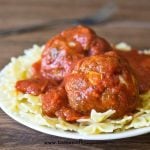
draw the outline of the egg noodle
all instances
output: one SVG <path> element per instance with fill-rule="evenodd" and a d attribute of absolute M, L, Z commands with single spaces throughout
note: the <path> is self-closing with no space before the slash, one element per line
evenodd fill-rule
<path fill-rule="evenodd" d="M 12 114 L 17 115 L 22 118 L 41 126 L 45 126 L 49 128 L 54 128 L 63 130 L 68 131 L 74 131 L 83 134 L 95 134 L 108 133 L 119 132 L 135 128 L 140 128 L 150 126 L 150 91 L 145 94 L 140 95 L 141 101 L 141 105 L 132 116 L 125 116 L 120 119 L 110 119 L 110 116 L 116 112 L 113 110 L 109 110 L 103 113 L 96 112 L 95 110 L 91 110 L 91 114 L 89 119 L 80 119 L 75 123 L 69 123 L 61 119 L 57 118 L 51 118 L 43 115 L 41 108 L 41 101 L 40 96 L 33 96 L 29 94 L 24 94 L 16 91 L 15 86 L 16 81 L 29 78 L 31 75 L 31 65 L 35 62 L 40 59 L 43 47 L 35 45 L 31 49 L 25 50 L 24 55 L 17 58 L 11 58 L 11 62 L 0 72 L 0 105 L 6 108 Z M 118 49 L 126 50 L 128 51 L 130 47 L 124 43 L 119 44 L 121 45 L 117 44 Z"/>

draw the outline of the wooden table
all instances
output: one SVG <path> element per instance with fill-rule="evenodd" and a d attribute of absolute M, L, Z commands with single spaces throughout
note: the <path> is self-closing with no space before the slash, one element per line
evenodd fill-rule
<path fill-rule="evenodd" d="M 33 149 L 31 150 L 44 149 L 54 149 L 52 150 L 61 149 L 63 150 L 68 149 L 72 150 L 81 149 L 91 149 L 95 150 L 100 149 L 112 150 L 121 149 L 135 149 L 146 150 L 150 149 L 150 134 L 140 136 L 131 138 L 112 141 L 97 141 L 86 143 L 88 142 L 84 140 L 82 144 L 74 144 L 70 145 L 66 144 L 54 144 L 54 143 L 58 141 L 66 142 L 67 141 L 74 141 L 71 140 L 43 134 L 28 128 L 20 124 L 13 120 L 0 110 L 0 149 L 9 150 L 17 149 L 20 150 Z M 6 30 L 11 28 L 15 28 L 33 25 L 57 18 L 57 19 L 68 18 L 76 18 L 84 16 L 90 14 L 100 7 L 105 2 L 98 0 L 78 0 L 74 1 L 70 0 L 26 0 L 0 0 L 0 30 Z M 138 0 L 128 0 L 124 1 L 118 0 L 116 2 L 119 7 L 119 11 L 108 23 L 96 25 L 91 27 L 100 35 L 107 38 L 110 42 L 115 43 L 119 42 L 124 41 L 130 44 L 134 47 L 138 49 L 146 49 L 150 47 L 150 1 L 148 0 L 136 1 Z M 0 68 L 4 67 L 5 64 L 7 64 L 12 56 L 17 56 L 23 53 L 23 49 L 31 47 L 35 43 L 42 45 L 53 35 L 70 26 L 71 25 L 59 25 L 51 28 L 28 33 L 12 35 L 8 36 L 0 36 Z M 52 142 L 53 144 L 49 143 Z"/>

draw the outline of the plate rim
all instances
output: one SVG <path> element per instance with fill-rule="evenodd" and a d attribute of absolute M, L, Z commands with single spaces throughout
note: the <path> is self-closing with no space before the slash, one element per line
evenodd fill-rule
<path fill-rule="evenodd" d="M 20 116 L 13 113 L 6 108 L 2 105 L 0 105 L 0 107 L 3 111 L 4 112 L 10 117 L 14 120 L 22 125 L 23 125 L 32 129 L 36 131 L 50 135 L 56 136 L 58 137 L 71 139 L 82 140 L 104 140 L 114 140 L 127 138 L 145 134 L 150 133 L 150 126 L 146 127 L 144 127 L 136 129 L 132 129 L 125 131 L 117 133 L 104 133 L 96 135 L 83 135 L 76 132 L 66 131 L 59 129 L 54 129 L 49 127 L 45 127 L 40 125 L 38 125 L 25 119 Z"/>

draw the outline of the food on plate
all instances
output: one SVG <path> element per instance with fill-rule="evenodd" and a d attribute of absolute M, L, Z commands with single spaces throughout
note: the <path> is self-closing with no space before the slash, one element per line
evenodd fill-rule
<path fill-rule="evenodd" d="M 12 58 L 11 63 L 2 70 L 0 74 L 0 87 L 1 91 L 0 98 L 6 100 L 0 100 L 0 103 L 10 111 L 37 124 L 53 128 L 75 131 L 80 133 L 93 134 L 121 131 L 129 129 L 150 126 L 150 82 L 149 78 L 150 70 L 150 57 L 146 51 L 146 55 L 140 51 L 135 50 L 123 43 L 115 46 L 111 44 L 103 38 L 98 36 L 92 29 L 81 25 L 66 30 L 53 37 L 42 47 L 35 46 L 31 49 L 25 52 L 25 55 L 18 58 Z"/>
<path fill-rule="evenodd" d="M 139 95 L 137 83 L 136 79 L 127 61 L 120 57 L 116 52 L 112 51 L 104 54 L 85 58 L 77 62 L 72 72 L 65 80 L 65 88 L 67 92 L 69 103 L 71 108 L 79 112 L 87 115 L 90 114 L 91 110 L 94 109 L 98 112 L 104 112 L 110 109 L 117 111 L 113 116 L 115 118 L 123 117 L 126 114 L 130 113 L 135 110 L 138 104 Z"/>
<path fill-rule="evenodd" d="M 30 79 L 18 81 L 16 84 L 16 89 L 21 92 L 30 94 L 35 95 L 41 95 L 42 105 L 43 114 L 45 114 L 51 117 L 55 116 L 60 117 L 68 121 L 75 121 L 84 114 L 81 113 L 70 107 L 68 100 L 67 94 L 65 90 L 65 85 L 62 85 L 61 88 L 62 90 L 60 92 L 60 85 L 66 83 L 62 83 L 65 77 L 69 75 L 72 71 L 76 63 L 80 60 L 86 57 L 90 57 L 95 55 L 102 54 L 112 49 L 110 45 L 106 40 L 102 38 L 97 36 L 95 32 L 89 28 L 82 26 L 78 26 L 64 31 L 59 34 L 48 41 L 46 45 L 42 54 L 41 59 L 32 65 L 32 76 Z M 67 108 L 69 116 L 73 115 L 78 117 L 68 117 L 64 115 Z M 71 118 L 77 118 L 74 120 Z"/>

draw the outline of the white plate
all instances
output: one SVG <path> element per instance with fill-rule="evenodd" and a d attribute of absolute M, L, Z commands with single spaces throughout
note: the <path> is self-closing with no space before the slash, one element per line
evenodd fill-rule
<path fill-rule="evenodd" d="M 41 132 L 44 133 L 51 135 L 67 138 L 74 139 L 91 140 L 108 140 L 119 139 L 131 137 L 148 133 L 150 133 L 150 127 L 146 127 L 138 129 L 134 129 L 118 133 L 103 134 L 95 135 L 82 135 L 78 133 L 74 132 L 64 131 L 58 129 L 54 129 L 42 126 L 37 125 L 26 120 L 25 120 L 19 116 L 12 113 L 7 110 L 6 107 L 1 106 L 1 108 L 5 113 L 18 122 L 28 127 Z"/>

